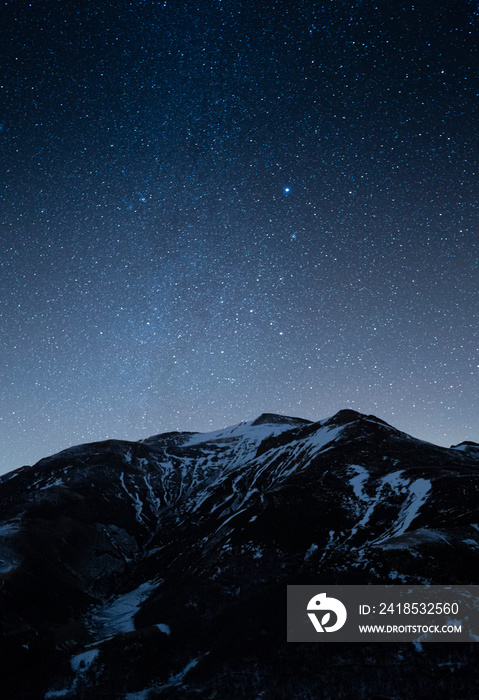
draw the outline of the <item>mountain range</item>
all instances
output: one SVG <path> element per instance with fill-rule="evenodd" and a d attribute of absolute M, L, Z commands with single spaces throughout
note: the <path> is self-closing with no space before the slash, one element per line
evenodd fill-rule
<path fill-rule="evenodd" d="M 376 417 L 344 409 L 331 418 L 317 422 L 271 414 L 211 433 L 166 432 L 137 442 L 110 440 L 77 446 L 0 477 L 0 694 L 6 700 L 36 700 L 40 698 L 144 700 L 176 699 L 255 700 L 403 699 L 470 700 L 479 698 L 478 643 L 299 644 L 286 642 L 286 587 L 290 584 L 479 584 L 479 445 L 468 441 L 447 449 L 413 438 Z"/>

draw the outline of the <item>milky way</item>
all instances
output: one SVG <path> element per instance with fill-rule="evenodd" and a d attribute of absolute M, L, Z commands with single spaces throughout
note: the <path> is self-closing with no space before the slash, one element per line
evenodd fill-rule
<path fill-rule="evenodd" d="M 477 3 L 425 2 L 203 2 L 68 3 L 49 1 L 6 4 L 3 10 L 4 77 L 1 85 L 0 138 L 5 175 L 0 236 L 1 251 L 2 393 L 0 432 L 3 471 L 30 463 L 70 445 L 112 437 L 135 440 L 168 430 L 209 430 L 253 418 L 265 411 L 319 420 L 347 407 L 373 414 L 418 437 L 447 445 L 466 439 L 479 440 L 477 322 L 477 125 Z"/>

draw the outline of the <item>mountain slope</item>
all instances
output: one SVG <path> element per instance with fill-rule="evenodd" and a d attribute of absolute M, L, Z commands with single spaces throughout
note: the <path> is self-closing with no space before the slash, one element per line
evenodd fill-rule
<path fill-rule="evenodd" d="M 477 681 L 472 644 L 428 645 L 421 650 L 409 645 L 319 645 L 285 644 L 285 596 L 287 583 L 477 583 L 479 577 L 478 446 L 469 443 L 447 449 L 416 440 L 376 418 L 347 410 L 319 423 L 266 414 L 253 421 L 206 434 L 168 433 L 135 443 L 115 440 L 74 447 L 0 479 L 0 592 L 2 677 L 8 698 L 127 698 L 314 698 L 427 697 L 432 684 L 445 690 L 435 692 L 435 698 L 473 698 Z M 341 669 L 352 664 L 356 670 L 354 694 Z"/>

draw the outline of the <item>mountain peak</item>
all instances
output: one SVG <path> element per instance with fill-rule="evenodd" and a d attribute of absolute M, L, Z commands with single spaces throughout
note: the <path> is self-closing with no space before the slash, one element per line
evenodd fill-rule
<path fill-rule="evenodd" d="M 372 414 L 364 414 L 352 409 L 342 409 L 329 419 L 327 420 L 325 424 L 345 425 L 345 424 L 354 422 L 360 420 L 365 420 L 377 423 L 388 427 L 392 427 L 388 423 Z"/>
<path fill-rule="evenodd" d="M 265 424 L 290 424 L 294 426 L 304 425 L 312 423 L 312 421 L 305 419 L 297 417 L 293 417 L 270 413 L 263 413 L 250 424 L 253 426 L 257 426 Z"/>
<path fill-rule="evenodd" d="M 475 442 L 467 440 L 456 445 L 452 445 L 450 449 L 461 450 L 478 450 L 479 448 L 479 444 Z"/>

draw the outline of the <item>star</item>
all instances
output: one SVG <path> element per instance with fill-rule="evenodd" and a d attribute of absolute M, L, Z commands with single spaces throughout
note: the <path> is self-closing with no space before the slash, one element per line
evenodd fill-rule
<path fill-rule="evenodd" d="M 397 7 L 402 29 L 392 42 L 389 3 L 302 3 L 287 20 L 279 4 L 260 2 L 254 13 L 239 11 L 234 2 L 183 11 L 178 3 L 150 4 L 120 17 L 111 3 L 86 2 L 79 41 L 77 24 L 65 19 L 63 4 L 48 0 L 25 11 L 13 2 L 2 28 L 7 65 L 1 89 L 4 112 L 0 127 L 6 186 L 0 222 L 1 345 L 0 364 L 7 379 L 2 396 L 0 474 L 74 444 L 111 437 L 134 440 L 169 430 L 205 430 L 252 419 L 266 411 L 319 420 L 353 404 L 420 438 L 446 445 L 479 439 L 476 303 L 477 299 L 477 184 L 473 157 L 479 106 L 471 77 L 476 67 L 470 45 L 475 8 L 468 2 L 460 13 L 438 12 L 427 3 Z M 416 27 L 421 27 L 421 43 L 413 41 Z"/>

